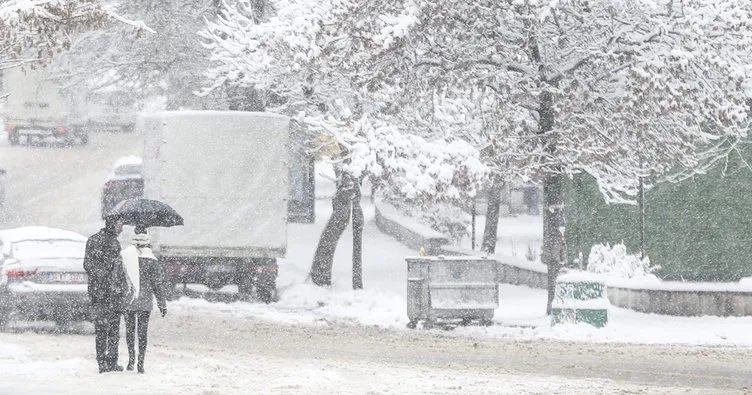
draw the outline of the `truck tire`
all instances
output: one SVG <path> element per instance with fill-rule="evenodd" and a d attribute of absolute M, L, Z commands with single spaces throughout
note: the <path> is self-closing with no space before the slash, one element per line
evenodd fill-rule
<path fill-rule="evenodd" d="M 261 276 L 256 278 L 256 296 L 262 301 L 267 304 L 276 301 L 277 296 L 276 285 L 276 276 L 272 277 L 267 275 L 265 276 Z"/>
<path fill-rule="evenodd" d="M 81 146 L 85 146 L 88 144 L 89 140 L 89 139 L 88 135 L 82 135 L 80 138 L 80 144 Z"/>
<path fill-rule="evenodd" d="M 269 304 L 274 301 L 276 301 L 276 287 L 267 285 L 257 287 L 257 295 L 262 302 Z"/>

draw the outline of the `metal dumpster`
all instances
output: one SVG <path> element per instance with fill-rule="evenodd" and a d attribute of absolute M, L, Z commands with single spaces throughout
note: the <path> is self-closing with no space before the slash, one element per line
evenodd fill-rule
<path fill-rule="evenodd" d="M 410 257 L 405 259 L 408 267 L 407 292 L 407 313 L 410 321 L 408 327 L 415 328 L 421 320 L 424 328 L 429 328 L 438 323 L 460 323 L 465 325 L 475 321 L 485 325 L 490 325 L 496 308 L 498 308 L 499 290 L 497 279 L 497 265 L 495 261 L 483 258 L 459 256 L 455 257 L 436 256 L 438 257 Z"/>

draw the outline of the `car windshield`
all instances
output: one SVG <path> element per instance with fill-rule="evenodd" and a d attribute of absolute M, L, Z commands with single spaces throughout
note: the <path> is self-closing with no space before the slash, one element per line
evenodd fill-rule
<path fill-rule="evenodd" d="M 85 243 L 81 241 L 54 239 L 48 240 L 25 240 L 16 242 L 12 244 L 11 251 L 12 256 L 18 260 L 37 259 L 62 258 L 83 258 L 85 253 Z"/>
<path fill-rule="evenodd" d="M 124 165 L 118 166 L 115 170 L 115 174 L 121 176 L 137 175 L 141 175 L 142 171 L 142 165 L 133 164 Z"/>

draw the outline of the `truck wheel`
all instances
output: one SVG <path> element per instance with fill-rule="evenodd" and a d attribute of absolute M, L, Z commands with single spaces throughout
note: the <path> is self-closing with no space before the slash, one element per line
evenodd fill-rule
<path fill-rule="evenodd" d="M 89 140 L 88 135 L 84 135 L 80 137 L 80 145 L 82 146 L 86 146 L 88 144 Z"/>
<path fill-rule="evenodd" d="M 272 287 L 266 286 L 262 286 L 257 289 L 257 294 L 260 300 L 267 304 L 269 304 L 275 300 L 276 294 L 276 290 Z"/>

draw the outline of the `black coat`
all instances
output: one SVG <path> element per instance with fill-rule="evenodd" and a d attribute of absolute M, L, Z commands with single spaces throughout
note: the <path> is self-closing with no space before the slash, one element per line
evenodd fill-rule
<path fill-rule="evenodd" d="M 121 248 L 116 233 L 103 228 L 87 240 L 84 262 L 84 268 L 88 276 L 88 291 L 92 304 L 106 304 L 109 309 L 122 310 L 128 288 L 128 284 L 120 255 Z"/>

